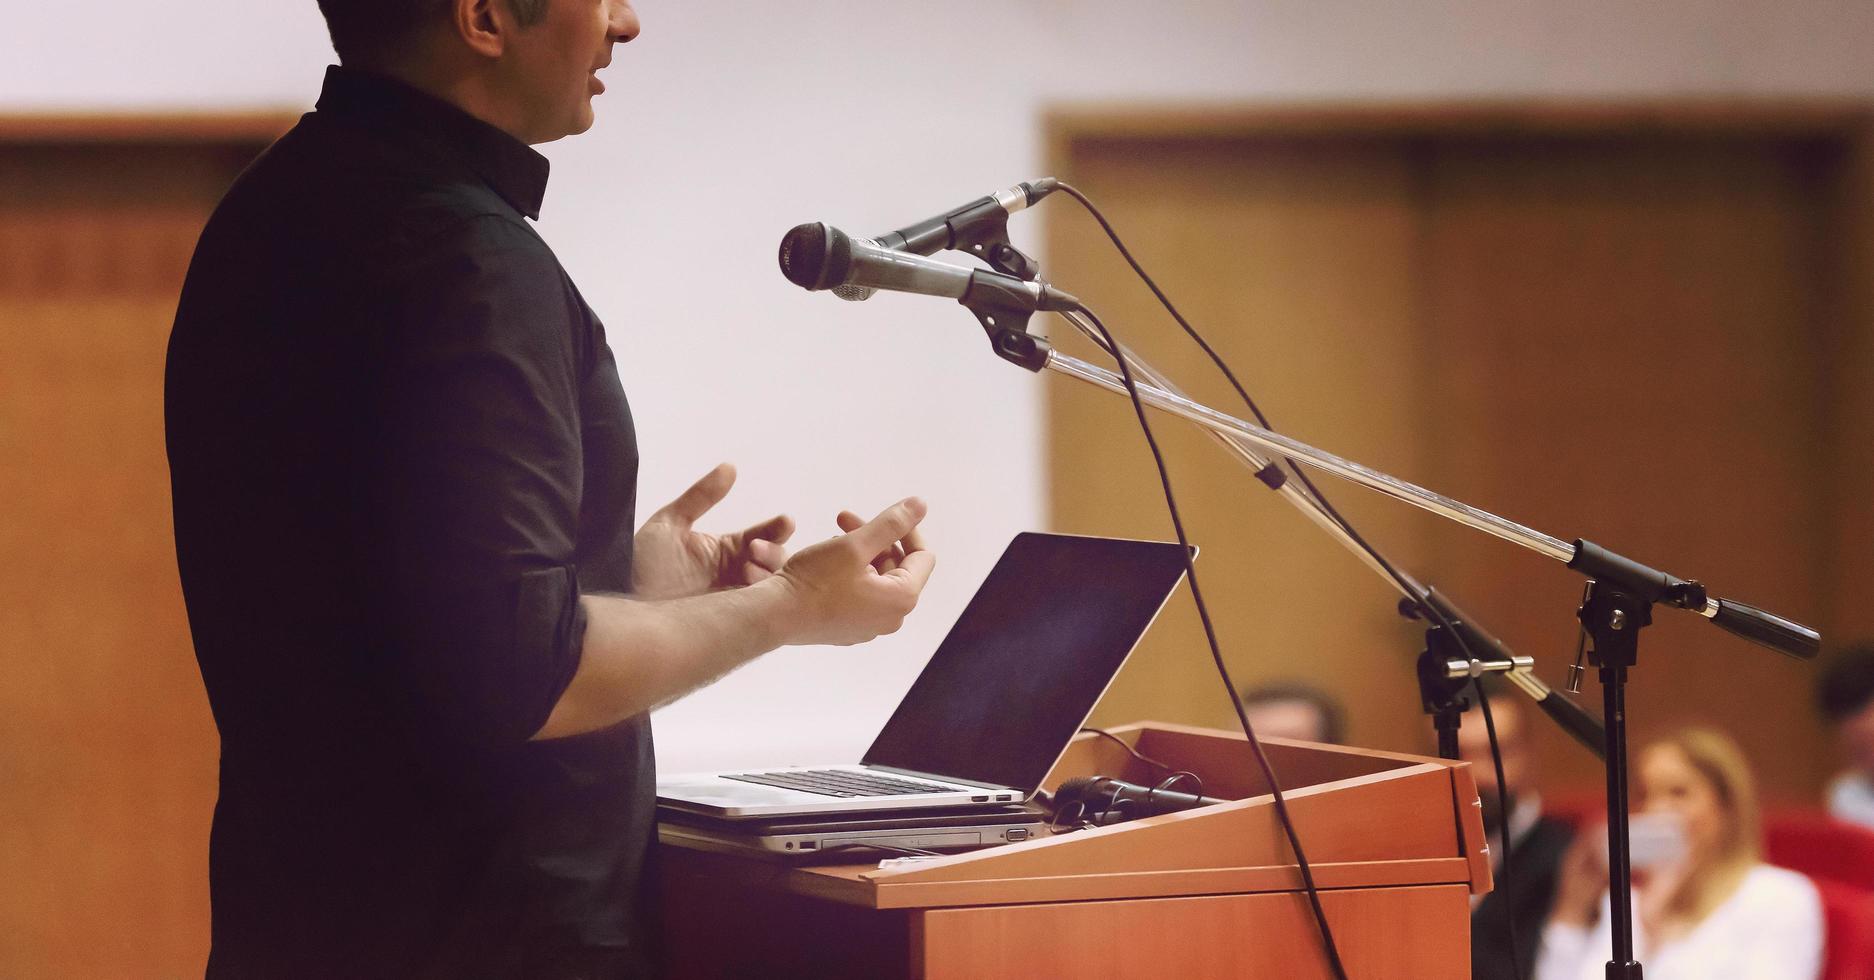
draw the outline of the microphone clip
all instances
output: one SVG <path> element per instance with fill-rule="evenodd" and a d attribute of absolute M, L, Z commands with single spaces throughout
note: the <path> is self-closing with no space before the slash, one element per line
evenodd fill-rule
<path fill-rule="evenodd" d="M 1013 245 L 1008 232 L 1008 212 L 992 202 L 988 207 L 993 208 L 994 216 L 979 222 L 963 221 L 953 222 L 953 227 L 960 227 L 953 247 L 977 257 L 996 271 L 1026 281 L 1034 281 L 1040 273 L 1040 267 L 1036 260 Z"/>
<path fill-rule="evenodd" d="M 885 236 L 887 247 L 907 247 L 922 254 L 945 248 L 966 252 L 1000 273 L 1031 282 L 1040 274 L 1040 263 L 1013 245 L 1007 228 L 1011 214 L 1028 206 L 1053 189 L 1054 185 L 1050 178 L 1043 180 L 1047 187 L 1039 190 L 1027 183 L 967 204 L 941 217 Z"/>
<path fill-rule="evenodd" d="M 968 290 L 958 302 L 974 314 L 985 331 L 997 356 L 1032 372 L 1039 372 L 1046 367 L 1052 348 L 1047 340 L 1029 333 L 1028 326 L 1035 309 L 1035 297 L 1026 283 L 1018 284 L 1000 276 L 978 274 L 973 276 Z"/>

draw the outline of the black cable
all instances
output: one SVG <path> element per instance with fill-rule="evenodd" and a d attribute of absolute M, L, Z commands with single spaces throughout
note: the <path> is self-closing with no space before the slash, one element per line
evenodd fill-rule
<path fill-rule="evenodd" d="M 1175 305 L 1138 261 L 1103 214 L 1083 192 L 1065 181 L 1056 186 L 1080 203 L 1100 226 L 1121 256 L 1186 334 L 1195 342 L 1227 380 L 1260 425 L 1271 432 L 1275 429 L 1225 361 L 1177 309 Z M 1350 540 L 1379 565 L 1402 593 L 1410 597 L 1434 623 L 1452 637 L 1468 660 L 1477 660 L 1461 634 L 1434 604 L 1426 601 L 1384 556 L 1360 534 L 1294 460 L 1284 456 L 1283 460 L 1327 516 L 1345 532 Z M 1100 332 L 1106 349 L 1119 363 L 1137 408 L 1137 400 L 1125 358 L 1119 356 L 1119 346 L 1106 329 L 1083 308 Z M 1507 784 L 1502 781 L 1501 754 L 1494 725 L 1485 706 L 1486 727 L 1492 760 L 1499 775 L 1499 796 L 1507 796 Z M 1520 979 L 1523 975 L 1514 953 L 1515 947 L 1514 927 L 1512 922 L 1511 944 L 1514 975 Z M 1503 865 L 1501 878 L 1506 884 L 1509 879 L 1508 862 Z"/>
<path fill-rule="evenodd" d="M 1106 218 L 1084 193 L 1062 181 L 1057 188 L 1070 195 L 1090 213 L 1132 269 L 1147 286 L 1165 309 L 1226 378 L 1262 428 L 1275 431 L 1273 426 L 1224 360 L 1178 310 L 1168 297 L 1133 256 Z M 1413 599 L 1428 617 L 1452 636 L 1468 659 L 1476 659 L 1461 635 L 1441 612 L 1414 589 L 1383 554 L 1360 534 L 1294 460 L 1284 457 L 1281 461 L 1287 464 L 1325 514 L 1366 554 L 1378 564 L 1401 592 Z M 1108 352 L 1117 356 L 1117 350 L 1109 336 L 1105 338 Z"/>
<path fill-rule="evenodd" d="M 1172 766 L 1142 753 L 1133 746 L 1109 731 L 1089 726 L 1080 728 L 1080 732 L 1091 733 L 1103 737 L 1116 743 L 1132 756 L 1142 762 L 1168 773 L 1176 771 Z"/>
<path fill-rule="evenodd" d="M 1109 822 L 1109 818 L 1119 803 L 1118 794 L 1116 790 L 1106 795 L 1104 804 L 1097 813 L 1089 813 L 1085 818 L 1087 822 L 1095 826 L 1106 826 Z M 1100 784 L 1106 782 L 1118 782 L 1108 777 L 1097 777 L 1092 789 L 1097 793 Z"/>
<path fill-rule="evenodd" d="M 1306 894 L 1321 935 L 1325 952 L 1334 976 L 1346 980 L 1347 975 L 1322 906 L 1315 881 L 1274 771 L 1249 721 L 1240 696 L 1222 657 L 1213 625 L 1201 593 L 1189 545 L 1164 458 L 1153 433 L 1127 359 L 1118 357 L 1121 376 L 1158 471 L 1167 506 L 1185 565 L 1190 590 L 1216 667 L 1230 697 L 1231 703 L 1271 791 L 1281 825 L 1296 857 Z M 1117 341 L 1093 312 L 1083 305 L 1077 308 L 1092 324 L 1112 351 L 1121 350 Z"/>
<path fill-rule="evenodd" d="M 1505 772 L 1500 754 L 1497 750 L 1497 734 L 1487 692 L 1481 678 L 1475 678 L 1473 682 L 1492 751 L 1492 760 L 1497 784 L 1502 842 L 1500 876 L 1505 885 L 1504 905 L 1511 908 L 1510 897 L 1507 893 L 1507 883 L 1511 878 L 1510 866 L 1512 843 L 1511 814 Z M 1506 917 L 1513 978 L 1524 976 L 1518 942 L 1515 914 Z"/>
<path fill-rule="evenodd" d="M 1193 795 L 1197 798 L 1197 805 L 1205 806 L 1203 780 L 1194 773 L 1187 770 L 1180 770 L 1172 773 L 1148 790 L 1144 804 L 1149 809 L 1157 793 L 1170 791 L 1173 786 L 1187 779 L 1195 784 L 1195 791 Z"/>
<path fill-rule="evenodd" d="M 1131 268 L 1188 336 L 1196 343 L 1227 380 L 1261 427 L 1274 432 L 1274 427 L 1225 361 L 1177 309 L 1169 298 L 1135 258 L 1107 219 L 1082 191 L 1062 181 L 1057 188 L 1070 195 L 1090 213 Z M 1441 627 L 1449 628 L 1449 623 L 1408 584 L 1395 567 L 1344 518 L 1298 463 L 1284 456 L 1283 460 L 1323 511 L 1370 557 L 1382 568 L 1404 594 L 1410 596 L 1433 616 Z M 1107 352 L 1116 354 L 1116 349 L 1109 344 Z M 1462 638 L 1451 630 L 1462 648 Z"/>
<path fill-rule="evenodd" d="M 1191 326 L 1156 282 L 1136 259 L 1107 219 L 1085 194 L 1071 184 L 1059 181 L 1057 188 L 1072 197 L 1083 206 L 1099 225 L 1125 261 L 1182 329 L 1200 348 L 1225 377 L 1257 421 L 1263 428 L 1274 431 L 1273 426 L 1227 364 L 1195 328 Z M 1372 552 L 1326 499 L 1324 495 L 1296 461 L 1284 457 L 1283 461 L 1334 521 L 1368 551 Z M 1116 356 L 1116 351 L 1109 348 L 1107 352 Z"/>
<path fill-rule="evenodd" d="M 1057 800 L 1049 799 L 1051 811 L 1048 825 L 1051 833 L 1061 833 L 1073 830 L 1085 829 L 1092 825 L 1086 819 L 1086 809 L 1083 801 L 1075 800 L 1068 806 L 1060 806 Z M 1074 808 L 1072 817 L 1066 816 L 1069 806 Z"/>

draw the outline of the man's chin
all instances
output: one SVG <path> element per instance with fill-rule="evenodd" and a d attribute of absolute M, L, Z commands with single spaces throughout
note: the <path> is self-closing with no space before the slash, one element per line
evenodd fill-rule
<path fill-rule="evenodd" d="M 595 125 L 595 115 L 589 105 L 584 108 L 567 123 L 558 134 L 538 139 L 532 141 L 533 145 L 539 145 L 556 141 L 572 136 L 580 135 L 590 130 Z"/>
<path fill-rule="evenodd" d="M 566 135 L 571 136 L 583 134 L 593 128 L 595 124 L 596 116 L 594 109 L 588 100 L 577 112 Z"/>

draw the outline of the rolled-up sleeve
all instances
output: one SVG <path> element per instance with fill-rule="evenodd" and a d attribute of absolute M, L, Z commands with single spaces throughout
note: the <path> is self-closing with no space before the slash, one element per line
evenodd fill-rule
<path fill-rule="evenodd" d="M 417 721 L 449 742 L 496 746 L 523 742 L 542 725 L 577 668 L 585 628 L 575 556 L 582 482 L 580 387 L 591 354 L 576 301 L 550 252 L 527 228 L 500 216 L 465 221 L 424 252 L 426 258 L 390 289 L 382 337 L 381 428 L 366 488 L 383 520 L 381 566 L 372 570 L 393 674 Z"/>

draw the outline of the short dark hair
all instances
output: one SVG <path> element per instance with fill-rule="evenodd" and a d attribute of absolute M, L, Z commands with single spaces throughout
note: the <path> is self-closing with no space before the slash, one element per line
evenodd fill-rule
<path fill-rule="evenodd" d="M 1331 695 L 1313 686 L 1293 681 L 1281 681 L 1258 687 L 1242 694 L 1242 704 L 1246 708 L 1275 703 L 1304 703 L 1314 708 L 1321 717 L 1324 743 L 1344 745 L 1346 733 L 1346 711 L 1339 701 Z"/>
<path fill-rule="evenodd" d="M 1863 642 L 1844 648 L 1829 659 L 1820 672 L 1816 688 L 1818 706 L 1830 723 L 1838 723 L 1861 711 L 1874 701 L 1874 643 Z"/>
<path fill-rule="evenodd" d="M 411 39 L 431 18 L 439 16 L 453 0 L 316 0 L 326 20 L 334 49 L 342 62 L 353 63 L 377 60 Z M 549 0 L 504 0 L 522 26 L 531 26 L 544 17 Z"/>

